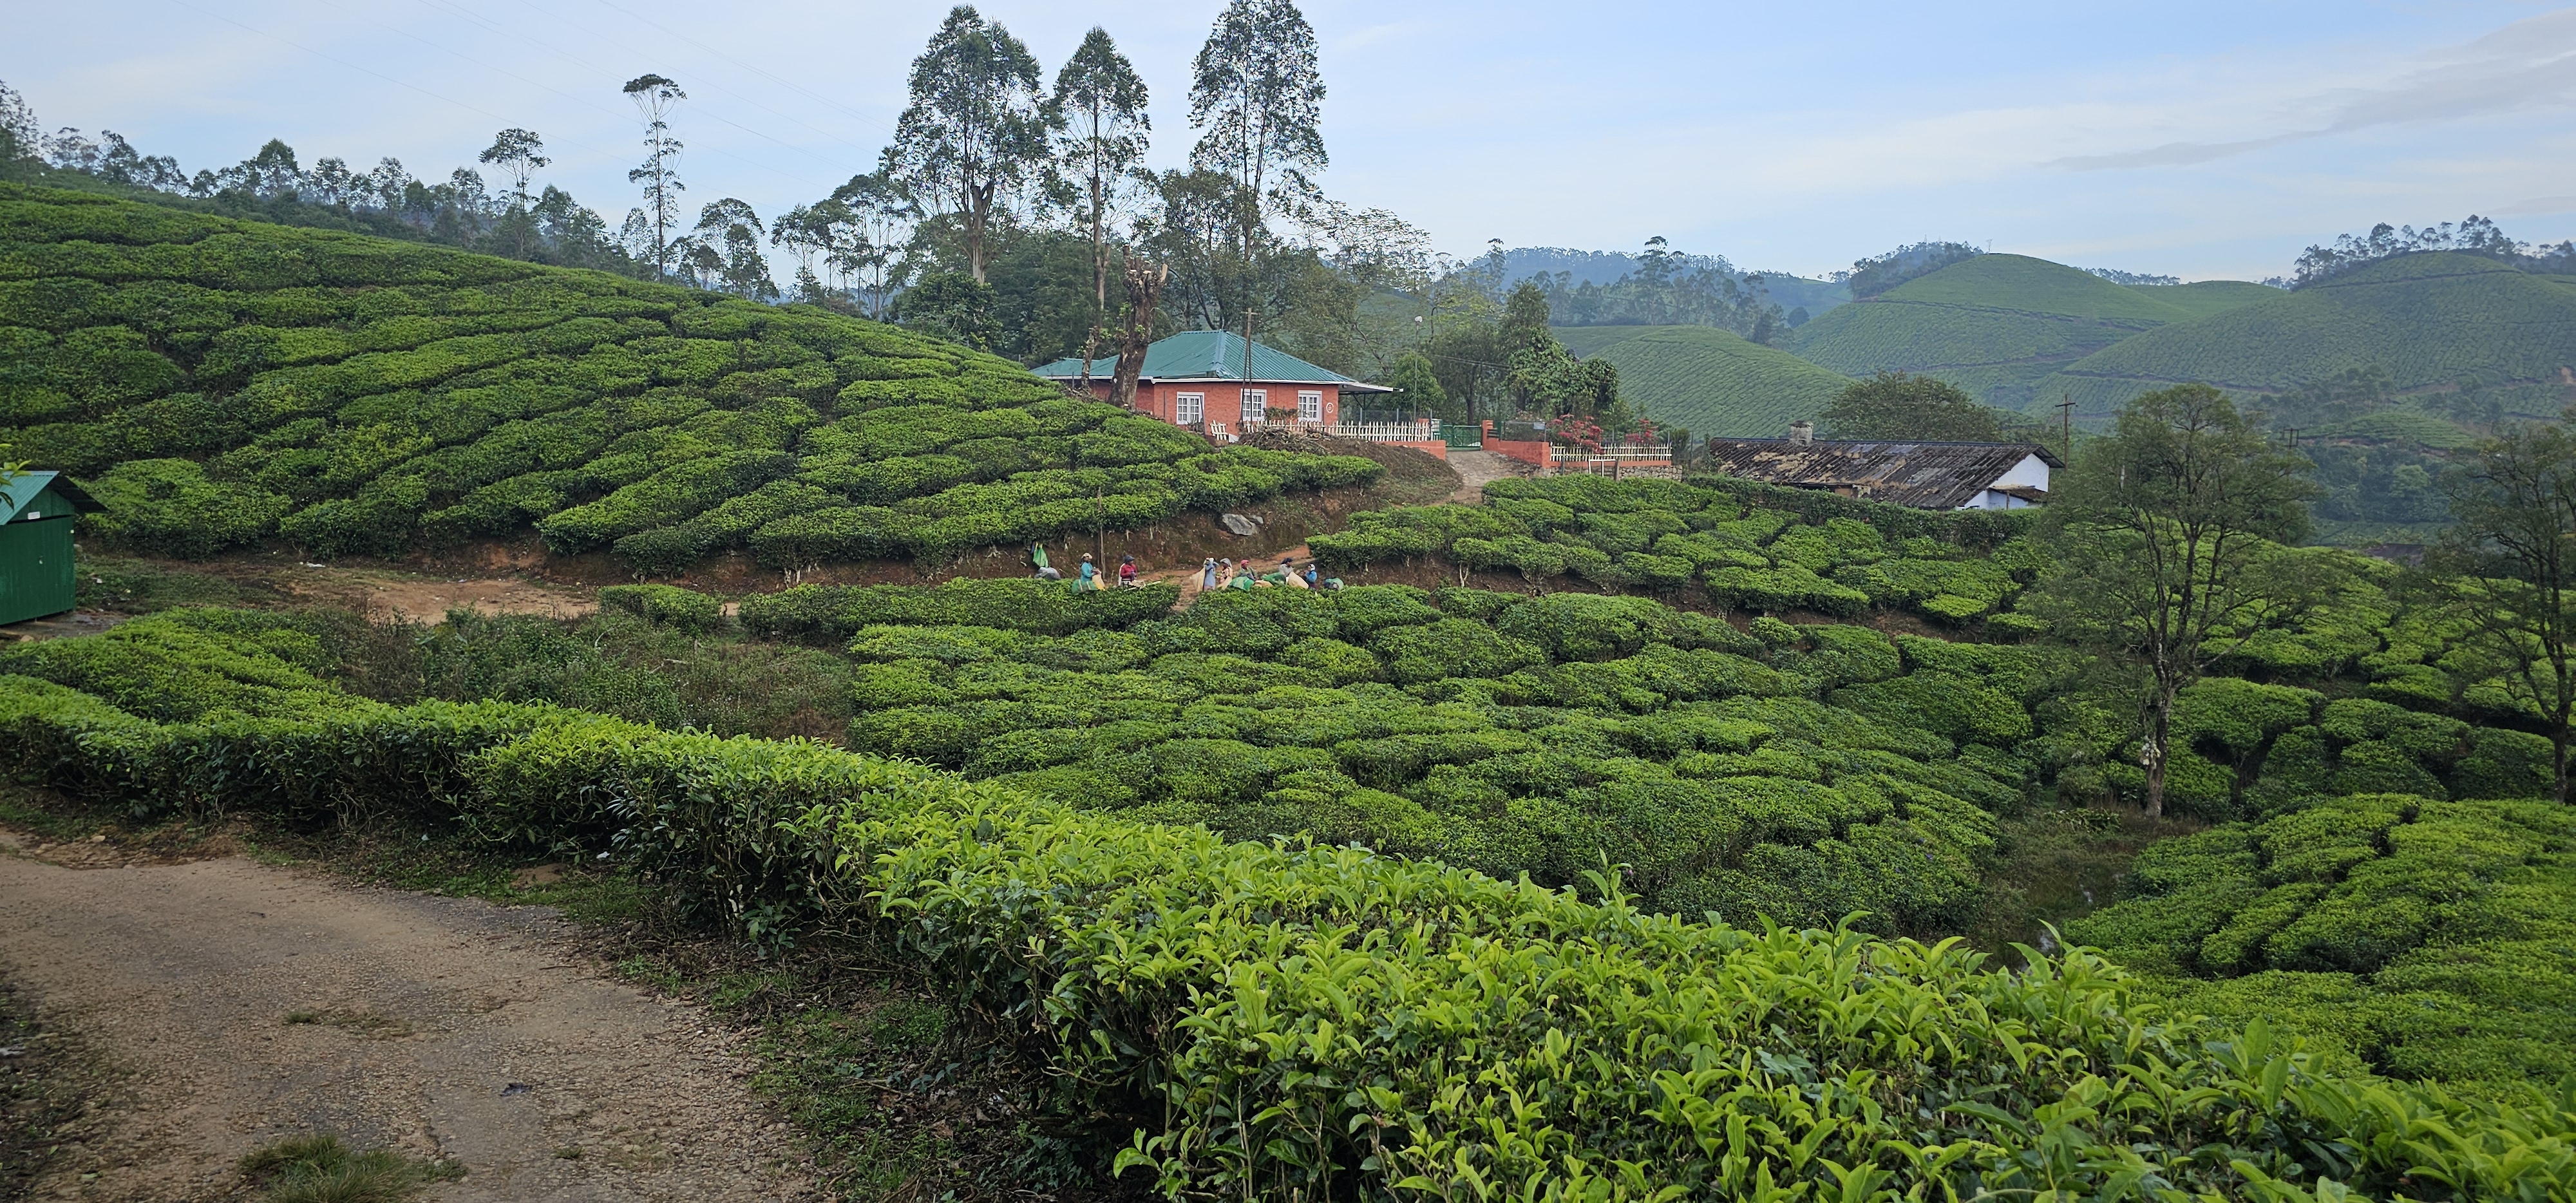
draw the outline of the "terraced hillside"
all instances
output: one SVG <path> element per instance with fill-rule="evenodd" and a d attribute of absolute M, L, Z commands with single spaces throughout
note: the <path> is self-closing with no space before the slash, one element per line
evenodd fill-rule
<path fill-rule="evenodd" d="M 1244 449 L 1213 453 L 1199 436 L 1063 392 L 1002 359 L 815 308 L 767 306 L 691 290 L 333 232 L 243 222 L 80 193 L 0 186 L 0 440 L 25 459 L 74 473 L 108 508 L 88 529 L 114 543 L 189 556 L 281 535 L 311 555 L 396 553 L 424 544 L 537 532 L 557 555 L 610 549 L 637 569 L 671 571 L 727 547 L 745 547 L 773 567 L 904 555 L 935 564 L 967 550 L 1080 530 L 1144 527 L 1188 509 L 1232 508 L 1281 491 L 1374 481 L 1384 470 L 1366 459 Z"/>
<path fill-rule="evenodd" d="M 2164 304 L 2185 310 L 2195 318 L 2211 316 L 2242 306 L 2282 296 L 2282 290 L 2267 285 L 2244 281 L 2213 280 L 2176 285 L 2130 286 L 2136 291 Z"/>
<path fill-rule="evenodd" d="M 2119 285 L 2074 268 L 2026 256 L 1991 254 L 1974 257 L 1908 282 L 1869 302 L 1841 307 L 1804 325 L 1791 336 L 1788 349 L 1828 369 L 1855 377 L 1885 370 L 1930 373 L 1952 381 L 2000 409 L 2034 409 L 2058 397 L 2041 383 L 2061 367 L 2149 330 L 2191 321 L 2258 298 L 2235 285 L 2196 285 L 2137 288 Z"/>
<path fill-rule="evenodd" d="M 2468 379 L 2509 393 L 2511 410 L 2552 417 L 2565 402 L 2566 375 L 2576 364 L 2576 280 L 2526 273 L 2490 259 L 2453 252 L 2404 255 L 2292 293 L 2280 293 L 2194 322 L 2161 327 L 2067 365 L 2042 391 L 2071 390 L 2084 411 L 2104 410 L 2136 393 L 2181 380 L 2206 381 L 2236 390 L 2270 392 L 2299 387 L 2353 367 L 2381 367 L 2399 392 L 2447 390 Z"/>
<path fill-rule="evenodd" d="M 1851 379 L 1777 349 L 1754 344 L 1730 332 L 1699 326 L 1629 326 L 1621 327 L 1566 327 L 1554 332 L 1579 357 L 1604 359 L 1618 366 L 1624 398 L 1660 422 L 1682 426 L 1697 434 L 1742 437 L 1780 434 L 1792 419 L 1816 416 Z"/>

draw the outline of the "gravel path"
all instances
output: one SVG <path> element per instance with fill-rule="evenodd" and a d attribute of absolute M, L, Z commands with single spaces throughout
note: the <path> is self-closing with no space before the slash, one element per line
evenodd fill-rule
<path fill-rule="evenodd" d="M 695 1011 L 601 976 L 550 911 L 345 886 L 316 875 L 230 857 L 171 865 L 120 865 L 110 849 L 78 844 L 37 849 L 27 837 L 0 834 L 0 965 L 44 1018 L 123 1073 L 87 1145 L 67 1151 L 32 1198 L 150 1202 L 244 1197 L 233 1159 L 283 1136 L 320 1132 L 462 1163 L 466 1177 L 432 1187 L 423 1197 L 444 1202 L 813 1199 L 792 1135 L 745 1087 L 749 1065 L 730 1030 Z"/>
<path fill-rule="evenodd" d="M 1483 504 L 1482 486 L 1493 481 L 1536 474 L 1535 467 L 1481 449 L 1463 448 L 1450 450 L 1448 464 L 1461 476 L 1461 486 L 1448 500 L 1462 504 Z"/>

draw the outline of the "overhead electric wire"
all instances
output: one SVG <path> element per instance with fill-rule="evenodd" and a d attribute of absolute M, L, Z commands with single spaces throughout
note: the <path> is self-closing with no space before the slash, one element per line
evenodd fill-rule
<path fill-rule="evenodd" d="M 173 4 L 219 20 L 349 69 L 378 78 L 435 99 L 498 121 L 507 119 L 483 109 L 356 64 L 286 38 L 252 26 L 228 16 L 202 8 L 185 0 L 169 0 Z"/>
<path fill-rule="evenodd" d="M 601 112 L 623 117 L 608 107 L 488 62 L 466 53 L 438 43 L 368 13 L 368 18 L 382 28 L 489 71 L 541 89 Z M 802 184 L 811 184 L 809 180 L 784 169 L 730 152 L 719 147 L 710 147 L 710 152 L 746 165 L 765 170 Z M 708 113 L 710 117 L 830 165 L 830 161 L 806 149 L 727 119 L 718 114 Z M 570 145 L 598 154 L 607 155 L 605 151 L 574 141 Z M 560 54 L 561 52 L 531 41 L 530 44 Z M 333 7 L 347 9 L 331 0 L 323 0 Z"/>
<path fill-rule="evenodd" d="M 722 83 L 708 84 L 702 83 L 698 86 L 708 87 L 721 94 L 801 126 L 833 141 L 870 155 L 876 153 L 867 147 L 824 129 L 816 127 L 792 114 L 771 107 L 744 92 L 726 87 Z M 795 85 L 780 81 L 755 67 L 743 63 L 656 22 L 629 11 L 628 15 L 718 57 L 810 96 L 814 95 Z M 520 36 L 448 0 L 419 0 L 425 5 L 442 9 L 481 25 L 491 31 L 515 37 Z M 615 73 L 557 46 L 531 39 L 524 39 L 530 44 L 606 77 Z M 709 114 L 717 120 L 809 154 L 813 153 L 765 133 L 729 120 L 718 115 Z M 657 56 L 594 33 L 602 41 L 626 54 L 642 59 L 649 59 Z M 571 21 L 535 3 L 524 3 L 522 7 L 538 12 L 562 24 L 573 25 Z M 827 99 L 815 97 L 842 110 L 875 126 L 874 120 Z"/>
<path fill-rule="evenodd" d="M 814 92 L 790 81 L 772 75 L 758 66 L 744 62 L 651 19 L 619 5 L 610 0 L 596 0 L 601 4 L 648 24 L 743 69 L 802 94 L 808 98 L 837 109 L 853 117 L 870 124 L 871 128 L 885 132 L 890 139 L 896 131 L 878 124 L 875 119 L 830 98 Z M 778 114 L 790 120 L 799 120 L 785 114 Z M 816 128 L 816 133 L 826 133 Z"/>
<path fill-rule="evenodd" d="M 210 17 L 348 69 L 373 77 L 506 125 L 511 119 L 486 109 L 386 74 L 303 44 L 294 40 L 251 25 L 221 13 L 211 11 L 185 0 L 169 0 L 173 4 Z M 770 165 L 757 162 L 718 148 L 709 148 L 712 153 L 804 183 L 799 177 Z M 607 158 L 615 158 L 615 153 L 572 139 L 563 139 L 567 145 Z M 446 51 L 468 61 L 499 71 L 456 51 Z"/>

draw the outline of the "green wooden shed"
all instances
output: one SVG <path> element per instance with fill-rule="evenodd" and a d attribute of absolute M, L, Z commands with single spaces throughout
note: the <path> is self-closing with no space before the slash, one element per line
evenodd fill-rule
<path fill-rule="evenodd" d="M 0 481 L 0 625 L 66 612 L 75 607 L 74 513 L 97 507 L 72 481 L 53 471 L 25 471 Z"/>

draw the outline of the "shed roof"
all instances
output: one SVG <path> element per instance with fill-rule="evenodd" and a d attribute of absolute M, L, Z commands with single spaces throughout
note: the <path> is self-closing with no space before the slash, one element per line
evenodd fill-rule
<path fill-rule="evenodd" d="M 1392 389 L 1364 383 L 1257 342 L 1249 343 L 1250 358 L 1247 366 L 1245 338 L 1228 332 L 1201 330 L 1170 335 L 1149 345 L 1140 373 L 1141 378 L 1168 381 L 1245 381 L 1249 383 L 1334 384 L 1349 392 L 1386 392 Z M 1032 369 L 1038 376 L 1072 381 L 1084 375 L 1081 357 L 1069 357 Z M 1090 360 L 1090 377 L 1105 380 L 1115 374 L 1115 356 Z"/>
<path fill-rule="evenodd" d="M 1927 509 L 1956 509 L 1964 504 L 2034 454 L 2054 469 L 2063 465 L 2052 452 L 2036 444 L 1917 441 L 1815 441 L 1801 444 L 1785 439 L 1711 439 L 1707 451 L 1712 460 L 1728 474 L 1794 487 L 1848 489 L 1854 496 Z"/>
<path fill-rule="evenodd" d="M 73 512 L 94 511 L 99 508 L 91 498 L 68 478 L 56 471 L 23 471 L 0 482 L 0 523 L 15 521 L 24 510 L 50 489 Z"/>

